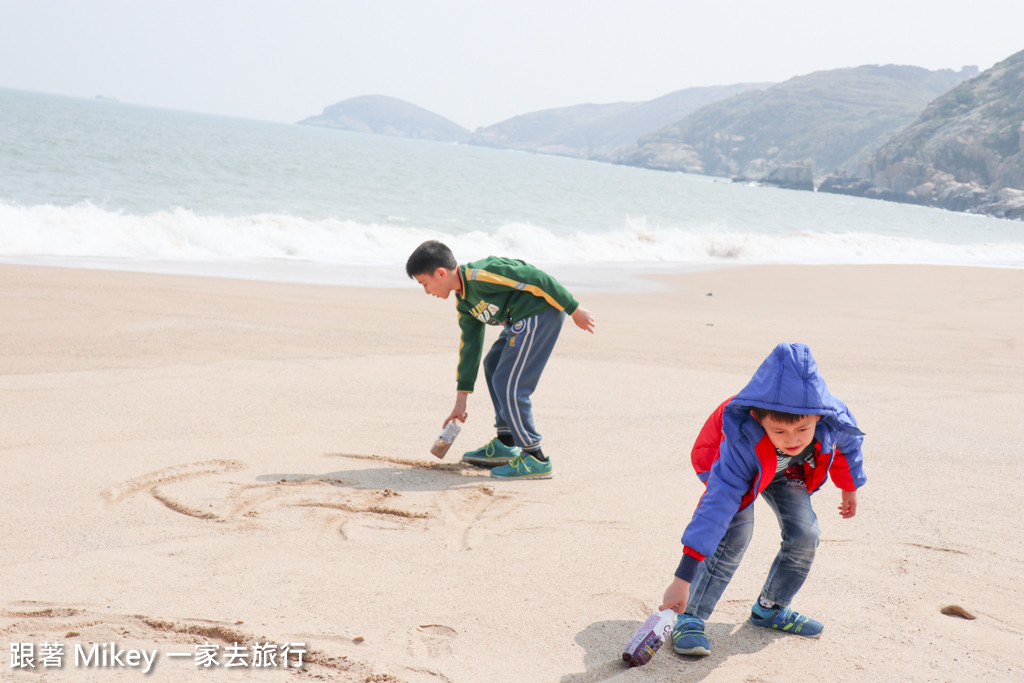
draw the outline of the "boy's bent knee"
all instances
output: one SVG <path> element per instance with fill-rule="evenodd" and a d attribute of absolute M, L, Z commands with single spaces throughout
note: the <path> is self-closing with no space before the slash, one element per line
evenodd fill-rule
<path fill-rule="evenodd" d="M 784 537 L 784 544 L 793 547 L 806 548 L 812 550 L 816 549 L 820 542 L 820 528 L 816 525 L 799 524 L 791 526 Z"/>

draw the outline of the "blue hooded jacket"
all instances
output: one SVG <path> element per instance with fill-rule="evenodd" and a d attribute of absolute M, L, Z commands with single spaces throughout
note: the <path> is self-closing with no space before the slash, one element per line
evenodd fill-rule
<path fill-rule="evenodd" d="M 706 483 L 706 491 L 682 537 L 683 545 L 703 557 L 713 555 L 726 532 L 732 519 L 748 497 L 748 505 L 774 475 L 774 471 L 763 472 L 756 446 L 766 437 L 766 432 L 750 414 L 750 409 L 754 407 L 801 415 L 820 415 L 814 435 L 822 458 L 827 457 L 822 482 L 838 453 L 845 457 L 853 487 L 858 488 L 867 481 L 863 471 L 861 448 L 864 435 L 846 405 L 831 394 L 808 347 L 798 343 L 778 344 L 762 363 L 746 386 L 724 405 L 721 417 L 721 439 L 713 466 L 697 475 Z"/>

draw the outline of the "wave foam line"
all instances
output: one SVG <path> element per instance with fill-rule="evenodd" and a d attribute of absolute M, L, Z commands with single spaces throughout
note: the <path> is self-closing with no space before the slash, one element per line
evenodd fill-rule
<path fill-rule="evenodd" d="M 848 263 L 925 264 L 1024 267 L 1024 243 L 949 244 L 918 238 L 861 233 L 797 232 L 782 234 L 734 233 L 712 225 L 699 228 L 648 227 L 644 220 L 629 220 L 618 230 L 561 234 L 536 225 L 506 224 L 492 232 L 476 231 L 456 234 L 427 228 L 361 223 L 345 220 L 310 220 L 286 215 L 256 215 L 236 218 L 199 216 L 183 208 L 140 216 L 107 211 L 88 202 L 65 208 L 45 205 L 24 207 L 0 202 L 0 256 L 7 260 L 37 257 L 122 259 L 209 262 L 271 260 L 304 261 L 326 265 L 399 266 L 415 246 L 427 239 L 439 239 L 449 244 L 462 262 L 493 254 L 511 255 L 536 263 L 676 263 L 705 265 L 728 264 L 811 264 Z"/>

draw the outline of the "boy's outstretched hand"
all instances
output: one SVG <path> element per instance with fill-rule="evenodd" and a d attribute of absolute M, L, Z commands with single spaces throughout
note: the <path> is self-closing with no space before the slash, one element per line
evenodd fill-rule
<path fill-rule="evenodd" d="M 857 496 L 856 491 L 849 491 L 843 490 L 841 503 L 838 509 L 842 518 L 847 519 L 854 517 L 856 513 L 857 505 Z"/>
<path fill-rule="evenodd" d="M 690 583 L 676 577 L 674 577 L 672 582 L 665 592 L 663 598 L 662 604 L 658 610 L 671 609 L 681 614 L 686 608 L 689 596 Z"/>
<path fill-rule="evenodd" d="M 593 333 L 596 322 L 593 316 L 588 310 L 578 306 L 576 310 L 571 316 L 574 323 L 581 329 Z"/>
<path fill-rule="evenodd" d="M 449 422 L 456 419 L 462 422 L 465 422 L 468 416 L 467 410 L 468 392 L 457 392 L 455 405 L 448 417 L 444 420 L 443 426 L 447 426 Z"/>

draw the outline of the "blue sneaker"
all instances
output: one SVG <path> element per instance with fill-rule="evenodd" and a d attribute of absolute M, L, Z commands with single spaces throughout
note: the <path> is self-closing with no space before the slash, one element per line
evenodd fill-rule
<path fill-rule="evenodd" d="M 686 614 L 680 614 L 671 635 L 673 643 L 673 648 L 676 654 L 694 656 L 706 656 L 710 654 L 710 642 L 705 633 L 705 622 L 697 617 Z"/>
<path fill-rule="evenodd" d="M 510 460 L 507 464 L 496 468 L 491 471 L 491 476 L 496 478 L 511 479 L 550 479 L 552 475 L 552 465 L 550 461 L 542 462 L 531 455 L 518 455 Z"/>
<path fill-rule="evenodd" d="M 823 630 L 823 623 L 800 614 L 786 607 L 765 608 L 758 603 L 754 603 L 749 621 L 755 625 L 809 638 L 818 638 Z"/>
<path fill-rule="evenodd" d="M 495 438 L 476 450 L 464 453 L 462 461 L 468 464 L 487 468 L 491 468 L 508 463 L 512 459 L 520 455 L 522 449 L 514 446 L 510 447 Z"/>

